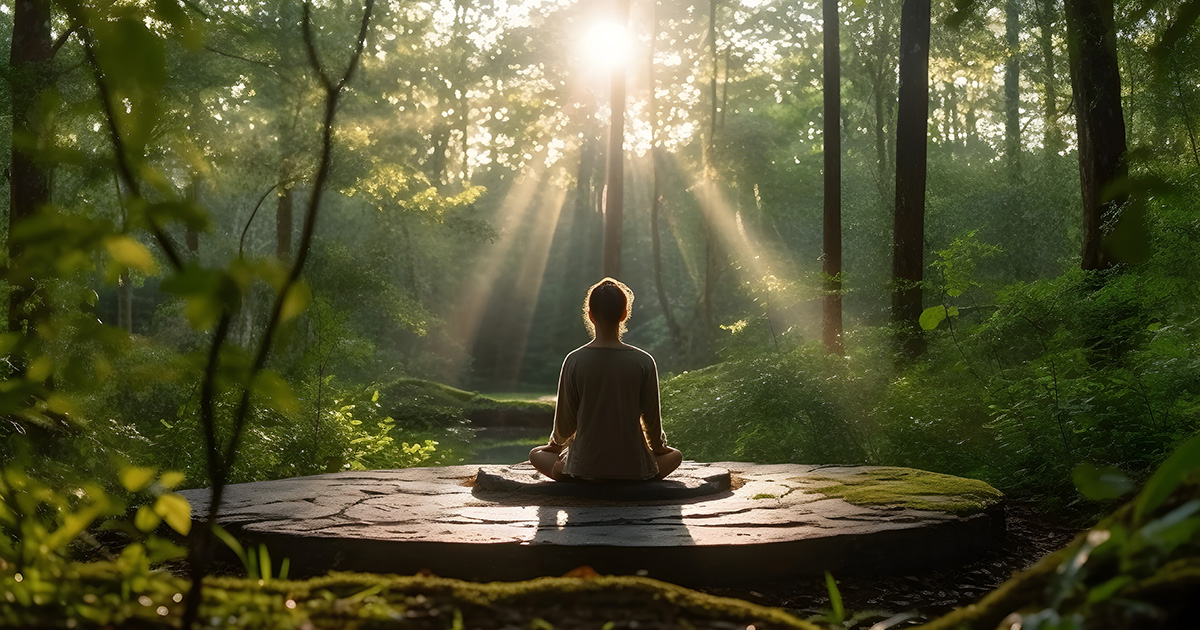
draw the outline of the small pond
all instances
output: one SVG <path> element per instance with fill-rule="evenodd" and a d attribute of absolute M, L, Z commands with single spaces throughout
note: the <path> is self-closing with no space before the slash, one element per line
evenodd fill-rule
<path fill-rule="evenodd" d="M 464 463 L 471 464 L 513 464 L 527 460 L 529 451 L 535 446 L 546 443 L 550 433 L 549 429 L 522 427 L 481 427 L 476 429 L 476 436 L 472 444 L 474 452 Z"/>

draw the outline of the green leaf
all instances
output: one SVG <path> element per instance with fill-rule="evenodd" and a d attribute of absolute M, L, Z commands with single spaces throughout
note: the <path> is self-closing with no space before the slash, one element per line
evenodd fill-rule
<path fill-rule="evenodd" d="M 116 262 L 123 266 L 140 272 L 147 275 L 153 275 L 157 270 L 157 266 L 152 256 L 146 247 L 128 235 L 115 235 L 105 239 L 104 244 L 106 249 Z"/>
<path fill-rule="evenodd" d="M 131 572 L 142 564 L 146 558 L 146 554 L 145 547 L 140 543 L 135 542 L 126 546 L 122 551 L 118 559 L 118 563 L 124 568 L 127 573 Z"/>
<path fill-rule="evenodd" d="M 258 549 L 259 553 L 259 558 L 260 578 L 265 581 L 271 581 L 271 562 L 269 552 L 267 546 L 264 544 L 260 544 Z"/>
<path fill-rule="evenodd" d="M 1082 494 L 1091 500 L 1105 500 L 1117 498 L 1133 490 L 1135 485 L 1121 470 L 1112 467 L 1098 468 L 1093 464 L 1086 462 L 1075 467 L 1072 473 L 1073 481 Z"/>
<path fill-rule="evenodd" d="M 312 301 L 312 296 L 310 288 L 305 282 L 301 280 L 292 285 L 283 299 L 281 314 L 281 321 L 286 322 L 303 312 L 309 306 Z"/>
<path fill-rule="evenodd" d="M 1200 517 L 1195 516 L 1200 510 L 1200 499 L 1194 499 L 1174 509 L 1163 517 L 1153 520 L 1141 529 L 1138 534 L 1144 541 L 1152 544 L 1161 549 L 1168 554 L 1178 546 L 1195 540 L 1195 535 L 1200 529 Z"/>
<path fill-rule="evenodd" d="M 182 535 L 188 535 L 191 525 L 191 509 L 187 500 L 181 495 L 174 493 L 167 493 L 158 497 L 154 505 L 154 512 L 161 517 L 173 530 Z"/>
<path fill-rule="evenodd" d="M 123 90 L 128 89 L 157 90 L 166 84 L 167 76 L 164 42 L 150 30 L 137 15 L 127 15 L 115 20 L 105 20 L 94 22 L 96 59 L 105 76 L 115 88 Z"/>
<path fill-rule="evenodd" d="M 927 330 L 933 330 L 947 317 L 947 308 L 943 305 L 938 305 L 924 310 L 919 317 L 919 324 L 922 329 Z"/>
<path fill-rule="evenodd" d="M 193 264 L 166 278 L 160 286 L 162 291 L 183 297 L 186 301 L 185 313 L 194 329 L 204 331 L 213 327 L 224 310 L 235 311 L 242 295 L 237 285 L 229 275 L 220 271 L 203 268 Z"/>
<path fill-rule="evenodd" d="M 186 476 L 185 473 L 176 471 L 166 471 L 160 476 L 159 481 L 163 488 L 168 490 L 173 489 L 185 480 Z"/>
<path fill-rule="evenodd" d="M 236 538 L 226 530 L 218 525 L 213 525 L 212 530 L 213 534 L 225 544 L 242 562 L 244 566 L 247 566 L 247 557 L 244 548 Z"/>
<path fill-rule="evenodd" d="M 255 376 L 252 388 L 254 393 L 266 399 L 273 408 L 285 414 L 295 414 L 299 409 L 299 402 L 289 385 L 279 374 L 271 370 L 263 370 Z"/>
<path fill-rule="evenodd" d="M 142 532 L 148 533 L 157 528 L 162 519 L 150 506 L 144 505 L 139 507 L 135 515 L 134 524 L 137 529 Z"/>
<path fill-rule="evenodd" d="M 835 624 L 841 624 L 845 619 L 845 610 L 840 592 L 833 577 L 829 571 L 825 571 L 825 580 L 830 600 L 832 611 L 832 622 Z"/>
<path fill-rule="evenodd" d="M 1179 447 L 1160 466 L 1146 483 L 1137 499 L 1134 512 L 1135 523 L 1142 523 L 1154 510 L 1158 508 L 1188 475 L 1200 468 L 1200 435 L 1196 435 Z"/>
<path fill-rule="evenodd" d="M 121 471 L 120 478 L 122 485 L 130 492 L 139 492 L 147 488 L 153 481 L 157 471 L 153 468 L 135 467 L 127 467 Z"/>
<path fill-rule="evenodd" d="M 1087 600 L 1089 604 L 1096 604 L 1108 600 L 1117 592 L 1122 588 L 1133 581 L 1133 576 L 1127 575 L 1119 575 L 1093 588 L 1088 594 Z"/>
<path fill-rule="evenodd" d="M 1162 328 L 1162 324 L 1159 322 L 1155 322 L 1147 325 L 1147 330 L 1151 332 L 1156 332 Z"/>

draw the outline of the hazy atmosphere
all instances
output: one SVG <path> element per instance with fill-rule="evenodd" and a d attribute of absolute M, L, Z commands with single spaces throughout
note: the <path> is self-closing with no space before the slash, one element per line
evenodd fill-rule
<path fill-rule="evenodd" d="M 1187 626 L 1200 562 L 1200 0 L 431 0 L 0 0 L 0 191 L 5 329 L 0 339 L 0 608 L 0 626 L 344 627 L 405 618 L 421 585 L 367 594 L 324 582 L 281 582 L 279 552 L 221 521 L 219 498 L 236 484 L 380 470 L 516 465 L 551 435 L 563 356 L 590 341 L 583 304 L 589 286 L 610 275 L 635 293 L 623 340 L 655 358 L 665 439 L 690 462 L 893 467 L 955 476 L 1003 496 L 1007 541 L 957 573 L 898 572 L 931 587 L 915 595 L 890 578 L 841 581 L 840 570 L 737 587 L 686 585 L 780 610 L 699 622 L 682 602 L 629 604 L 624 621 L 490 598 L 510 619 L 457 591 L 414 624 L 421 628 L 676 627 L 883 628 L 1146 628 Z M 177 491 L 207 489 L 219 499 L 202 511 Z M 996 589 L 976 617 L 946 618 Z M 686 512 L 674 511 L 698 548 L 707 545 Z M 873 509 L 939 509 L 872 498 Z M 733 494 L 755 470 L 731 467 Z M 1031 565 L 1035 582 L 1004 583 Z"/>

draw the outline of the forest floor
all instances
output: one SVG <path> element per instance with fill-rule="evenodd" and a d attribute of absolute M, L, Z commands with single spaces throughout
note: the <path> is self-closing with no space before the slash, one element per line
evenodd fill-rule
<path fill-rule="evenodd" d="M 219 618 L 240 619 L 229 627 L 255 627 L 255 619 L 315 629 L 340 627 L 469 628 L 488 630 L 573 628 L 602 630 L 690 628 L 712 630 L 812 628 L 798 619 L 806 619 L 827 627 L 830 604 L 823 578 L 752 584 L 729 588 L 700 588 L 700 593 L 742 601 L 711 599 L 689 590 L 641 578 L 603 578 L 585 570 L 580 579 L 555 579 L 516 583 L 475 584 L 438 578 L 373 576 L 369 574 L 337 574 L 308 581 L 268 583 L 265 587 L 240 578 L 215 578 L 211 600 L 221 611 Z M 837 576 L 848 619 L 840 628 L 863 630 L 886 619 L 888 628 L 911 627 L 978 600 L 1015 573 L 1068 544 L 1080 528 L 1046 516 L 1034 505 L 1011 502 L 1006 508 L 1007 534 L 1002 545 L 973 563 L 903 576 L 877 577 Z M 175 605 L 165 618 L 138 615 L 146 627 L 169 627 L 177 621 Z M 182 589 L 183 563 L 172 566 L 179 582 L 167 590 Z M 237 574 L 240 570 L 224 565 L 216 573 Z M 30 626 L 56 625 L 34 618 Z M 784 615 L 757 606 L 783 608 Z M 298 602 L 282 608 L 285 599 Z"/>
<path fill-rule="evenodd" d="M 908 575 L 879 577 L 835 576 L 848 619 L 858 617 L 846 628 L 866 628 L 882 620 L 893 619 L 888 628 L 905 628 L 934 619 L 954 609 L 977 601 L 1017 572 L 1024 570 L 1044 556 L 1066 546 L 1083 528 L 1043 514 L 1037 505 L 1009 502 L 1006 507 L 1006 534 L 1002 544 L 975 562 Z M 827 614 L 831 607 L 824 578 L 809 579 L 759 583 L 727 588 L 708 588 L 700 590 L 715 595 L 737 598 L 762 605 L 783 608 L 797 617 L 813 620 Z"/>

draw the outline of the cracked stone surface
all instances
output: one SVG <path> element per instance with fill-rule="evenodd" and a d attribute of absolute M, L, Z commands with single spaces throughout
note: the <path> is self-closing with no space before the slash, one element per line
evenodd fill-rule
<path fill-rule="evenodd" d="M 671 484 L 660 482 L 656 493 L 632 484 L 560 484 L 540 481 L 529 464 L 512 466 L 460 466 L 338 473 L 227 486 L 219 521 L 251 543 L 265 542 L 274 558 L 290 557 L 293 574 L 317 574 L 331 569 L 405 573 L 427 570 L 439 575 L 481 580 L 514 579 L 561 574 L 585 564 L 603 573 L 641 573 L 682 583 L 711 584 L 818 574 L 906 572 L 930 565 L 966 560 L 988 549 L 1003 533 L 1003 512 L 998 505 L 958 514 L 893 506 L 859 506 L 818 492 L 832 481 L 884 468 L 684 462 Z M 206 518 L 209 491 L 184 490 L 196 520 Z"/>

